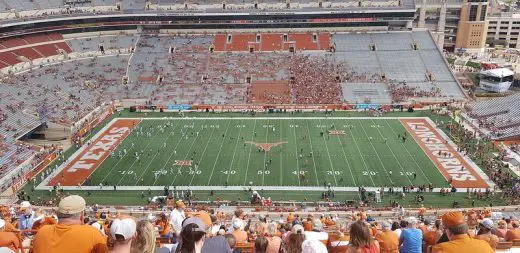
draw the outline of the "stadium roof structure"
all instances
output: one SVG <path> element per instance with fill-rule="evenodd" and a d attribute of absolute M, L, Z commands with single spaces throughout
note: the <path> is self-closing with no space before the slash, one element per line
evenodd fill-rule
<path fill-rule="evenodd" d="M 126 15 L 134 16 L 177 15 L 195 16 L 200 15 L 221 15 L 235 13 L 250 15 L 260 14 L 264 15 L 271 14 L 281 15 L 294 14 L 331 14 L 336 15 L 340 14 L 371 13 L 392 13 L 397 12 L 410 14 L 415 13 L 416 7 L 414 0 L 393 0 L 359 1 L 350 0 L 346 1 L 339 1 L 301 0 L 288 2 L 279 0 L 251 1 L 233 0 L 224 1 L 220 0 L 197 1 L 159 0 L 145 2 L 137 0 L 120 1 L 112 0 L 69 1 L 64 6 L 64 1 L 58 0 L 13 0 L 11 1 L 0 1 L 0 23 L 10 23 L 22 20 L 29 21 L 36 19 L 50 19 L 58 17 L 66 17 L 70 18 L 77 17 L 89 18 L 105 14 L 122 17 Z"/>
<path fill-rule="evenodd" d="M 121 3 L 121 10 L 127 10 L 131 11 L 142 10 L 154 10 L 154 7 L 161 6 L 166 6 L 183 5 L 186 3 L 190 5 L 194 4 L 202 6 L 220 5 L 223 3 L 234 5 L 241 5 L 243 6 L 256 4 L 283 4 L 285 7 L 286 1 L 278 0 L 256 1 L 229 0 L 227 1 L 217 0 L 199 1 L 195 0 L 191 1 L 173 0 L 157 0 L 149 1 L 145 4 L 143 1 L 135 0 L 127 0 L 123 1 L 111 0 L 72 1 L 67 1 L 57 0 L 18 0 L 14 1 L 2 1 L 0 4 L 0 12 L 22 11 L 35 10 L 42 10 L 49 9 L 58 10 L 61 8 L 83 8 L 109 6 L 115 6 Z M 384 9 L 407 8 L 415 8 L 415 4 L 413 0 L 384 0 L 360 1 L 356 0 L 338 1 L 298 0 L 296 1 L 291 1 L 291 4 L 303 4 L 323 2 L 323 4 L 343 4 L 350 9 L 358 9 L 375 8 Z M 310 4 L 307 8 L 312 8 Z M 317 4 L 315 8 L 320 8 Z"/>

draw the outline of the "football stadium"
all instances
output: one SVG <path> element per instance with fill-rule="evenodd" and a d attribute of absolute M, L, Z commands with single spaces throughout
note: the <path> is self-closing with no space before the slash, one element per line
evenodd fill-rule
<path fill-rule="evenodd" d="M 520 66 L 520 52 L 516 47 L 518 3 L 514 1 L 460 0 L 348 0 L 344 1 L 294 0 L 241 1 L 115 0 L 0 0 L 0 252 L 60 253 L 65 252 L 219 253 L 224 252 L 265 253 L 358 252 L 371 253 L 520 252 L 520 101 L 516 71 Z M 507 32 L 497 23 L 511 26 Z"/>

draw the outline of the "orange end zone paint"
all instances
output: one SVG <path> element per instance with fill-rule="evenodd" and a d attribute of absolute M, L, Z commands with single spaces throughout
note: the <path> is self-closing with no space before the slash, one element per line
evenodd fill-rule
<path fill-rule="evenodd" d="M 457 188 L 489 188 L 489 185 L 485 181 L 465 159 L 450 145 L 446 143 L 446 141 L 430 123 L 424 119 L 400 119 L 400 121 L 406 129 L 412 136 L 426 154 L 440 171 L 447 181 L 452 180 L 452 185 Z M 461 166 L 465 168 L 461 171 Z M 448 156 L 443 155 L 447 152 Z"/>
<path fill-rule="evenodd" d="M 134 127 L 138 125 L 140 121 L 139 119 L 118 119 L 109 126 L 94 140 L 92 140 L 90 146 L 85 149 L 64 167 L 62 171 L 58 174 L 49 182 L 48 186 L 53 186 L 59 183 L 62 186 L 76 186 L 83 183 L 101 164 L 110 154 L 111 151 L 116 149 L 117 146 L 130 134 Z"/>

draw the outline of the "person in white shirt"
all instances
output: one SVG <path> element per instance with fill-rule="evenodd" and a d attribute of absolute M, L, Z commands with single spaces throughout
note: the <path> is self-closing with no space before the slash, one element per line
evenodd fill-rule
<path fill-rule="evenodd" d="M 314 219 L 313 222 L 313 226 L 312 231 L 306 231 L 304 232 L 306 240 L 310 240 L 327 241 L 328 239 L 328 233 L 324 231 L 324 228 L 322 222 L 318 219 Z"/>
<path fill-rule="evenodd" d="M 172 226 L 172 231 L 175 237 L 179 236 L 182 229 L 182 223 L 185 219 L 186 217 L 184 211 L 186 207 L 184 203 L 180 200 L 175 203 L 175 207 L 172 211 L 170 215 L 170 223 Z"/>

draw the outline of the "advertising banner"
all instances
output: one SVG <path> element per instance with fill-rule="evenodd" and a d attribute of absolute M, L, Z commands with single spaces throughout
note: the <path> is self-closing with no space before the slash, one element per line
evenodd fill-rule
<path fill-rule="evenodd" d="M 166 109 L 169 110 L 191 110 L 192 108 L 192 106 L 191 105 L 183 104 L 170 104 L 168 105 L 167 105 Z"/>

